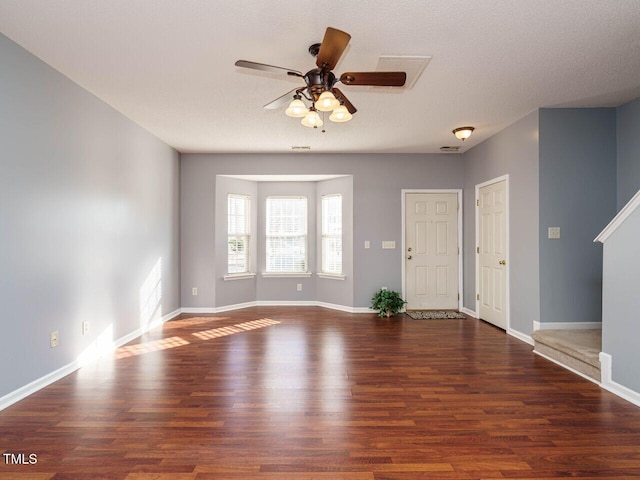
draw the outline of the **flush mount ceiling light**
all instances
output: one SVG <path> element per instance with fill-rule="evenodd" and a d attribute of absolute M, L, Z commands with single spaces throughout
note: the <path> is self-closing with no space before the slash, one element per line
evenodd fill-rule
<path fill-rule="evenodd" d="M 341 81 L 342 85 L 400 87 L 405 85 L 407 75 L 405 71 L 346 72 L 338 77 L 332 72 L 347 47 L 351 37 L 348 33 L 328 27 L 321 43 L 312 44 L 307 51 L 316 58 L 316 67 L 304 74 L 300 71 L 244 60 L 235 61 L 235 66 L 301 78 L 305 81 L 305 85 L 290 91 L 263 107 L 267 109 L 275 109 L 283 105 L 293 97 L 285 113 L 289 116 L 302 118 L 301 123 L 305 126 L 315 128 L 322 126 L 323 122 L 318 112 L 331 112 L 329 120 L 340 123 L 349 121 L 357 110 L 339 89 L 334 86 Z M 310 104 L 309 109 L 302 99 L 303 98 Z"/>
<path fill-rule="evenodd" d="M 469 137 L 475 129 L 475 128 L 470 126 L 466 126 L 464 127 L 460 127 L 453 130 L 452 132 L 458 139 L 463 141 Z"/>

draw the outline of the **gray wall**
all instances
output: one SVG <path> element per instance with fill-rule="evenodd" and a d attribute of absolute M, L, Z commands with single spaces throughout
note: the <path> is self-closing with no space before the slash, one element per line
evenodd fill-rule
<path fill-rule="evenodd" d="M 43 376 L 72 363 L 102 335 L 116 339 L 135 331 L 151 316 L 164 315 L 179 308 L 179 157 L 178 153 L 0 34 L 0 144 L 2 148 L 0 163 L 0 295 L 1 314 L 0 362 L 4 367 L 0 379 L 0 397 Z M 49 348 L 49 333 L 58 330 L 59 347 Z M 161 286 L 149 284 L 150 272 L 158 273 Z M 89 334 L 81 335 L 82 321 L 90 321 Z"/>
<path fill-rule="evenodd" d="M 640 309 L 640 241 L 640 208 L 636 210 L 609 238 L 604 245 L 603 330 L 602 351 L 612 356 L 612 380 L 636 392 L 640 392 L 640 376 L 637 369 L 640 364 L 640 350 L 638 346 L 638 313 Z"/>
<path fill-rule="evenodd" d="M 213 237 L 215 228 L 215 210 L 212 206 L 215 199 L 216 175 L 255 175 L 338 174 L 353 175 L 353 216 L 355 224 L 353 235 L 353 304 L 349 307 L 369 307 L 372 294 L 382 286 L 401 291 L 401 273 L 402 260 L 401 243 L 401 189 L 406 188 L 461 188 L 463 183 L 463 162 L 461 156 L 441 154 L 425 155 L 382 154 L 376 155 L 358 154 L 315 155 L 311 154 L 264 155 L 183 154 L 181 158 L 181 219 L 182 307 L 216 307 L 214 269 L 215 259 L 208 244 Z M 382 240 L 396 240 L 396 250 L 381 250 Z M 191 286 L 197 286 L 208 294 L 195 297 L 191 296 Z M 261 300 L 270 300 L 267 290 L 259 293 Z M 371 241 L 371 249 L 364 249 L 364 240 Z M 288 300 L 296 300 L 295 293 Z"/>
<path fill-rule="evenodd" d="M 588 109 L 540 109 L 540 318 L 542 322 L 601 322 L 602 296 L 602 248 L 592 241 L 616 214 L 616 111 L 612 108 Z M 561 238 L 556 240 L 548 239 L 548 227 L 561 227 Z"/>
<path fill-rule="evenodd" d="M 619 211 L 633 196 L 640 188 L 640 98 L 621 106 L 616 109 L 617 137 L 617 207 Z"/>
<path fill-rule="evenodd" d="M 476 292 L 475 287 L 475 185 L 509 173 L 510 195 L 509 199 L 510 245 L 509 267 L 510 281 L 510 328 L 528 335 L 532 331 L 533 321 L 539 319 L 538 221 L 538 111 L 535 111 L 468 151 L 464 155 L 464 306 L 475 311 Z"/>
<path fill-rule="evenodd" d="M 325 195 L 342 194 L 342 202 L 343 236 L 342 240 L 343 248 L 343 272 L 344 280 L 339 280 L 328 278 L 317 278 L 317 301 L 339 305 L 353 305 L 354 286 L 353 277 L 353 202 L 353 176 L 346 176 L 317 183 L 317 238 L 316 243 L 319 247 L 322 243 L 321 208 L 321 197 Z M 318 257 L 316 271 L 321 271 L 321 258 Z"/>
<path fill-rule="evenodd" d="M 257 293 L 256 278 L 250 278 L 230 280 L 225 281 L 223 276 L 227 274 L 228 259 L 227 254 L 228 231 L 227 224 L 227 199 L 229 194 L 242 194 L 250 197 L 251 234 L 250 247 L 250 261 L 253 273 L 257 271 L 258 257 L 258 209 L 259 203 L 257 182 L 219 176 L 216 180 L 216 202 L 211 208 L 215 208 L 215 242 L 210 242 L 206 245 L 207 251 L 202 253 L 202 258 L 215 258 L 215 263 L 214 275 L 215 293 L 217 300 L 216 306 L 229 305 L 235 305 L 255 301 Z M 213 292 L 199 292 L 199 294 L 210 294 Z M 187 286 L 189 291 L 191 291 L 191 286 Z"/>
<path fill-rule="evenodd" d="M 266 242 L 262 240 L 266 238 L 266 198 L 270 196 L 299 196 L 307 198 L 307 222 L 308 226 L 307 235 L 307 264 L 309 271 L 316 272 L 316 250 L 315 246 L 316 232 L 316 182 L 259 182 L 257 206 L 258 214 L 258 272 L 266 272 Z M 263 277 L 258 273 L 257 280 L 257 299 L 261 301 L 312 301 L 316 299 L 316 283 L 317 277 L 313 275 L 305 278 L 297 277 L 284 278 L 280 277 Z M 302 284 L 302 291 L 297 291 L 296 284 Z"/>

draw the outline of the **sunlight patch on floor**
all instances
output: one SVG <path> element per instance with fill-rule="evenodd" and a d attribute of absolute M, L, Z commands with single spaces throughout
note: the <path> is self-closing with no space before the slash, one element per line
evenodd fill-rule
<path fill-rule="evenodd" d="M 195 333 L 192 335 L 202 340 L 208 340 L 226 336 L 245 331 L 253 330 L 273 325 L 279 324 L 279 321 L 268 319 L 260 319 L 229 326 L 216 328 Z"/>

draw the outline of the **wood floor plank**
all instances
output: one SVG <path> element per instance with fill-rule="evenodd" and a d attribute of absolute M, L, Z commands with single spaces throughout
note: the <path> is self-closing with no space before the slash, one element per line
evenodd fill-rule
<path fill-rule="evenodd" d="M 254 307 L 219 315 L 182 317 L 148 333 L 113 353 L 0 412 L 0 453 L 10 456 L 37 454 L 36 464 L 21 464 L 0 458 L 0 478 L 5 479 L 220 480 L 283 480 L 550 479 L 554 478 L 611 479 L 640 478 L 640 409 L 576 375 L 532 353 L 530 346 L 478 320 L 411 320 L 408 316 L 384 320 L 368 314 L 351 314 L 313 307 Z"/>

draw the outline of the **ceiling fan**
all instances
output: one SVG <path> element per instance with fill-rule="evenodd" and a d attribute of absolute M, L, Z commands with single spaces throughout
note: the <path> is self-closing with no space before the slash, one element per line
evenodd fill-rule
<path fill-rule="evenodd" d="M 332 112 L 329 119 L 336 122 L 347 122 L 357 110 L 340 89 L 334 87 L 338 82 L 346 86 L 352 85 L 361 86 L 381 86 L 400 87 L 404 86 L 406 79 L 406 72 L 346 72 L 338 77 L 332 72 L 352 37 L 347 33 L 334 28 L 327 27 L 322 43 L 313 44 L 309 48 L 309 53 L 316 58 L 316 67 L 304 74 L 296 70 L 244 60 L 235 61 L 235 66 L 303 78 L 305 82 L 304 86 L 293 89 L 264 106 L 265 109 L 275 109 L 286 103 L 293 95 L 293 99 L 285 112 L 289 116 L 302 118 L 302 125 L 315 128 L 322 126 L 323 122 L 317 111 Z M 302 100 L 303 96 L 312 105 L 308 108 Z"/>

